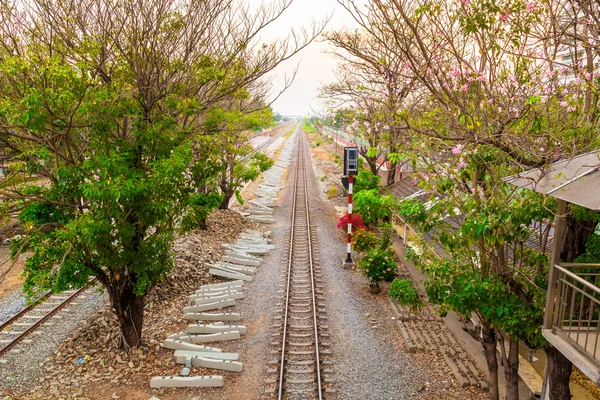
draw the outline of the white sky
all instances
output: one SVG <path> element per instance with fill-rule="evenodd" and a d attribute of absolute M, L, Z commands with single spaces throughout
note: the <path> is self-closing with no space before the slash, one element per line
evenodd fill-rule
<path fill-rule="evenodd" d="M 311 108 L 317 112 L 322 111 L 317 95 L 319 86 L 323 83 L 328 83 L 334 80 L 334 70 L 337 62 L 332 56 L 323 52 L 329 45 L 321 42 L 314 42 L 291 59 L 279 66 L 271 77 L 273 81 L 273 96 L 280 91 L 283 85 L 285 72 L 290 76 L 295 67 L 300 63 L 298 72 L 292 85 L 272 106 L 274 111 L 286 115 L 306 115 L 313 112 Z M 268 27 L 262 35 L 264 42 L 279 37 L 287 36 L 291 27 L 309 26 L 313 19 L 320 20 L 333 13 L 333 17 L 327 26 L 326 30 L 335 30 L 345 26 L 356 26 L 352 18 L 345 9 L 338 4 L 336 0 L 295 0 L 290 7 L 273 25 Z M 263 0 L 247 0 L 252 6 L 261 4 Z"/>

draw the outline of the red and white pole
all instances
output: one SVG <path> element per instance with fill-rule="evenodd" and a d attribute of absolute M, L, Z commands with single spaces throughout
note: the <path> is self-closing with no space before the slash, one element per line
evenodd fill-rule
<path fill-rule="evenodd" d="M 352 195 L 353 197 L 353 177 L 351 174 L 348 178 L 348 216 L 349 220 L 348 224 L 347 247 L 347 259 L 345 260 L 345 264 L 353 264 L 351 256 L 352 229 L 352 216 L 353 200 Z"/>

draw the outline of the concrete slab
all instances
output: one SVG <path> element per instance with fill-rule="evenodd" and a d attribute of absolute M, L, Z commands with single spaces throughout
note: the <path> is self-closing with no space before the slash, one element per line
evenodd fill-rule
<path fill-rule="evenodd" d="M 194 344 L 176 339 L 167 338 L 162 344 L 162 347 L 174 350 L 184 350 L 205 352 L 216 353 L 222 353 L 222 350 L 218 348 L 200 345 Z"/>
<path fill-rule="evenodd" d="M 237 273 L 246 275 L 250 276 L 256 274 L 256 271 L 246 270 L 242 268 L 236 267 L 231 267 L 221 264 L 211 264 L 210 266 L 214 269 L 224 271 L 224 272 Z"/>
<path fill-rule="evenodd" d="M 183 342 L 192 343 L 190 344 L 207 343 L 234 340 L 240 339 L 241 335 L 239 331 L 228 331 L 224 332 L 221 332 L 209 334 L 196 335 L 192 334 L 188 336 L 183 336 L 178 339 Z"/>
<path fill-rule="evenodd" d="M 211 304 L 217 301 L 228 300 L 238 300 L 244 298 L 244 292 L 236 292 L 217 297 L 201 298 L 203 297 L 193 299 L 193 304 L 198 305 Z M 205 311 L 203 310 L 196 310 L 192 312 Z"/>
<path fill-rule="evenodd" d="M 216 314 L 210 313 L 186 313 L 183 317 L 190 320 L 201 321 L 240 321 L 241 317 L 239 313 L 214 313 Z"/>
<path fill-rule="evenodd" d="M 191 377 L 169 376 L 156 376 L 151 378 L 150 383 L 150 388 L 164 388 L 168 387 L 175 388 L 181 388 L 188 387 L 186 388 L 205 387 L 223 387 L 224 381 L 222 376 L 201 376 Z"/>
<path fill-rule="evenodd" d="M 252 266 L 239 265 L 237 264 L 220 261 L 213 264 L 208 264 L 216 268 L 223 268 L 227 270 L 229 270 L 233 272 L 238 272 L 252 275 L 256 273 L 258 269 Z"/>
<path fill-rule="evenodd" d="M 226 278 L 235 279 L 237 280 L 252 281 L 254 277 L 244 274 L 227 272 L 222 270 L 216 269 L 209 269 L 209 274 Z"/>
<path fill-rule="evenodd" d="M 224 291 L 234 291 L 243 292 L 244 290 L 244 286 L 238 285 L 233 285 L 231 286 L 226 286 L 215 288 L 204 288 L 198 289 L 193 292 L 196 294 L 203 294 L 207 295 L 212 293 L 216 293 Z"/>
<path fill-rule="evenodd" d="M 186 328 L 186 332 L 196 334 L 206 334 L 222 332 L 233 331 L 239 331 L 242 335 L 247 333 L 246 326 L 242 325 L 230 325 L 198 324 L 191 324 Z"/>
<path fill-rule="evenodd" d="M 200 356 L 206 358 L 221 360 L 229 360 L 234 361 L 239 359 L 239 354 L 235 353 L 220 353 L 199 351 L 183 350 L 176 350 L 174 354 L 176 358 L 181 356 L 186 357 Z"/>
<path fill-rule="evenodd" d="M 226 299 L 228 300 L 223 300 L 204 304 L 184 307 L 183 312 L 186 313 L 194 313 L 212 310 L 219 309 L 226 307 L 235 306 L 235 299 Z"/>
<path fill-rule="evenodd" d="M 240 265 L 253 266 L 257 267 L 260 266 L 261 262 L 260 261 L 251 259 L 234 257 L 227 255 L 222 256 L 222 261 Z"/>
<path fill-rule="evenodd" d="M 217 369 L 234 372 L 242 372 L 242 363 L 237 361 L 223 360 L 219 360 L 201 357 L 202 356 L 192 356 L 191 360 L 192 366 Z M 182 355 L 174 357 L 176 358 L 176 363 L 180 364 L 185 363 L 186 356 L 180 356 Z"/>
<path fill-rule="evenodd" d="M 244 286 L 245 284 L 246 283 L 242 280 L 238 280 L 240 281 L 233 281 L 215 284 L 211 284 L 205 285 L 200 286 L 199 289 L 208 288 L 216 288 L 232 286 Z"/>

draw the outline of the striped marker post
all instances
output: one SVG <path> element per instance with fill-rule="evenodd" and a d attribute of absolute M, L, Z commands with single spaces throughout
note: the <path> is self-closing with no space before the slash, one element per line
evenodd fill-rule
<path fill-rule="evenodd" d="M 347 240 L 347 257 L 343 265 L 348 268 L 354 265 L 351 256 L 352 227 L 353 203 L 353 177 L 351 174 L 348 178 L 348 214 L 349 216 Z"/>

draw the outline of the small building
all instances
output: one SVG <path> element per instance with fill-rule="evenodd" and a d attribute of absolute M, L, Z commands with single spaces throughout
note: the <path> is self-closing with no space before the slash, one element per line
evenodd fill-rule
<path fill-rule="evenodd" d="M 546 303 L 542 334 L 550 343 L 596 384 L 600 384 L 600 264 L 562 263 L 560 259 L 567 207 L 567 203 L 575 204 L 600 213 L 600 150 L 596 150 L 567 160 L 559 161 L 544 169 L 536 169 L 504 179 L 509 183 L 520 188 L 531 190 L 556 198 L 558 202 L 553 248 L 549 270 Z M 542 399 L 548 399 L 548 389 L 551 382 L 546 381 Z"/>

